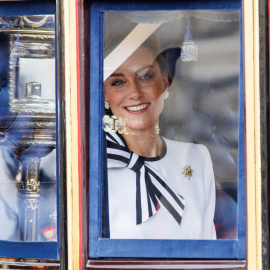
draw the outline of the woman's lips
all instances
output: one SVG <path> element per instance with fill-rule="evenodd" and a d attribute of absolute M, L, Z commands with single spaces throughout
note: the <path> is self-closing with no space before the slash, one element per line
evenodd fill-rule
<path fill-rule="evenodd" d="M 147 109 L 150 104 L 151 103 L 143 103 L 145 104 L 134 105 L 125 107 L 126 110 L 131 113 L 135 114 L 144 112 L 146 109 L 147 111 Z"/>

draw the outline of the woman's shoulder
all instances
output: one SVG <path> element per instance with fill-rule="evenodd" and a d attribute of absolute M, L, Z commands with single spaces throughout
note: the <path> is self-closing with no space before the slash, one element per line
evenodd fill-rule
<path fill-rule="evenodd" d="M 209 182 L 212 178 L 213 168 L 211 157 L 207 147 L 201 144 L 190 143 L 174 141 L 166 139 L 165 140 L 167 147 L 167 153 L 166 157 L 169 164 L 170 162 L 175 167 L 185 168 L 185 166 L 190 166 L 194 172 L 194 177 L 197 175 L 208 175 L 205 178 L 209 179 Z"/>
<path fill-rule="evenodd" d="M 204 145 L 200 144 L 181 142 L 165 139 L 167 147 L 167 153 L 166 158 L 168 162 L 174 164 L 174 166 L 179 166 L 182 168 L 186 166 L 186 165 L 190 166 L 195 171 L 203 173 L 203 171 L 212 172 L 213 168 L 212 166 L 212 162 L 210 154 L 208 150 Z"/>
<path fill-rule="evenodd" d="M 187 142 L 183 142 L 175 141 L 165 138 L 163 138 L 165 141 L 167 146 L 167 150 L 169 151 L 171 150 L 175 152 L 181 151 L 182 152 L 178 152 L 183 154 L 184 152 L 193 153 L 193 152 L 197 154 L 201 153 L 203 155 L 209 155 L 209 152 L 207 148 L 202 144 L 191 143 Z"/>

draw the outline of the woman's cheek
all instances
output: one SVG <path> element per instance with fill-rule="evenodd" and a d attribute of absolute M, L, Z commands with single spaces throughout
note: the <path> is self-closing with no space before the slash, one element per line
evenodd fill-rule
<path fill-rule="evenodd" d="M 112 93 L 110 96 L 111 103 L 113 103 L 115 105 L 119 105 L 122 101 L 123 100 L 122 96 L 118 94 L 115 92 L 116 93 Z"/>

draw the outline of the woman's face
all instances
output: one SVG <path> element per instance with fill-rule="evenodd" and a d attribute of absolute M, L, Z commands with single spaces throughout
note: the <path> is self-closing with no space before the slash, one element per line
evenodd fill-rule
<path fill-rule="evenodd" d="M 150 50 L 144 47 L 140 47 L 104 82 L 105 95 L 105 99 L 109 104 L 112 111 L 115 116 L 125 118 L 127 119 L 127 126 L 131 129 L 141 130 L 153 127 L 158 122 L 159 116 L 163 110 L 164 102 L 163 93 L 168 87 L 168 83 L 167 74 L 161 74 L 160 68 L 153 55 Z"/>

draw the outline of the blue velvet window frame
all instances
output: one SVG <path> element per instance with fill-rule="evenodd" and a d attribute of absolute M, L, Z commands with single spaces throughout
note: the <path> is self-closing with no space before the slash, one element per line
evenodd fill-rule
<path fill-rule="evenodd" d="M 104 157 L 104 146 L 102 124 L 104 105 L 103 82 L 103 12 L 114 11 L 163 10 L 192 9 L 239 9 L 241 15 L 242 3 L 240 0 L 214 0 L 200 1 L 165 1 L 161 2 L 151 1 L 138 2 L 134 1 L 127 1 L 123 2 L 117 1 L 91 1 L 90 28 L 90 130 L 89 132 L 90 139 L 89 204 L 89 255 L 90 259 L 107 257 L 130 258 L 151 258 L 214 259 L 246 259 L 246 235 L 245 186 L 245 139 L 244 124 L 245 118 L 244 111 L 243 68 L 243 49 L 240 50 L 239 108 L 239 132 L 238 197 L 238 236 L 237 240 L 120 240 L 116 239 L 102 238 L 102 195 L 105 187 L 102 186 L 106 173 Z M 240 21 L 240 49 L 243 44 L 242 35 L 242 18 Z"/>
<path fill-rule="evenodd" d="M 43 259 L 59 259 L 59 238 L 57 242 L 42 242 L 4 241 L 0 241 L 0 257 L 20 258 Z M 56 5 L 55 0 L 41 0 L 37 1 L 24 1 L 14 2 L 6 1 L 0 2 L 0 16 L 11 16 L 34 15 L 44 15 L 48 14 L 52 15 L 56 15 Z M 57 209 L 59 209 L 59 204 L 57 198 Z M 59 222 L 58 224 L 58 233 L 59 231 Z M 58 180 L 57 182 L 57 190 L 58 188 Z M 56 95 L 56 101 L 57 99 L 57 93 Z"/>

